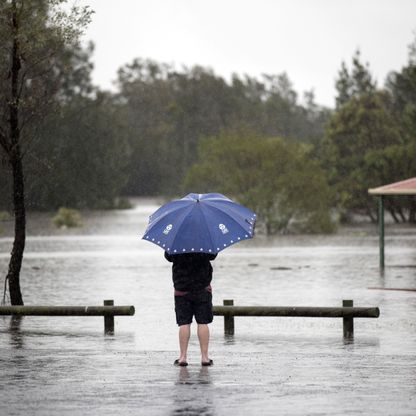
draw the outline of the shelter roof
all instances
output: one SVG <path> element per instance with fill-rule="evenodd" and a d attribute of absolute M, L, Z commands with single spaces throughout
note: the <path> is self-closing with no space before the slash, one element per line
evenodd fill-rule
<path fill-rule="evenodd" d="M 416 177 L 401 181 L 381 186 L 376 188 L 372 188 L 368 190 L 369 194 L 376 195 L 416 195 Z"/>

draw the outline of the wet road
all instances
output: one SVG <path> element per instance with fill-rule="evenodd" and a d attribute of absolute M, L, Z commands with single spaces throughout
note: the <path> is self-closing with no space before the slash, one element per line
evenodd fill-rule
<path fill-rule="evenodd" d="M 199 363 L 198 346 L 194 332 L 191 339 L 188 368 L 181 369 L 171 366 L 177 355 L 177 330 L 174 320 L 170 266 L 164 259 L 160 249 L 137 238 L 143 232 L 148 215 L 156 206 L 142 201 L 135 210 L 84 214 L 85 227 L 75 230 L 54 230 L 50 225 L 50 215 L 38 214 L 30 217 L 27 249 L 21 279 L 25 304 L 72 305 L 101 305 L 104 299 L 114 299 L 116 304 L 135 305 L 137 313 L 132 317 L 116 317 L 115 336 L 103 336 L 103 319 L 99 317 L 27 317 L 19 321 L 0 316 L 0 415 L 50 415 L 54 414 L 89 415 L 251 415 L 415 415 L 416 408 L 416 292 L 371 291 L 368 287 L 416 287 L 416 229 L 400 227 L 386 227 L 386 272 L 380 275 L 378 268 L 378 241 L 375 228 L 365 225 L 344 229 L 334 236 L 258 238 L 223 251 L 214 263 L 214 304 L 221 304 L 223 299 L 233 299 L 236 305 L 338 306 L 345 299 L 354 299 L 355 306 L 379 306 L 381 311 L 380 319 L 355 319 L 355 341 L 347 342 L 342 339 L 342 319 L 292 318 L 236 318 L 236 335 L 230 339 L 223 335 L 223 319 L 217 316 L 212 326 L 211 355 L 215 363 L 213 368 L 202 368 Z M 10 228 L 0 238 L 0 274 L 4 277 L 11 245 Z"/>

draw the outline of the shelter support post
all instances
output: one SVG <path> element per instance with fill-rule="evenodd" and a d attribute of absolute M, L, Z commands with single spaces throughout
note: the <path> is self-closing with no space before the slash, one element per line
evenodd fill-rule
<path fill-rule="evenodd" d="M 380 194 L 379 199 L 379 213 L 378 217 L 379 223 L 379 261 L 380 269 L 384 270 L 385 265 L 384 256 L 384 196 Z"/>
<path fill-rule="evenodd" d="M 380 269 L 383 273 L 385 264 L 384 253 L 384 200 L 386 196 L 416 196 L 416 177 L 412 177 L 398 182 L 392 183 L 382 186 L 375 188 L 368 189 L 368 193 L 371 195 L 378 196 L 379 205 L 378 208 L 379 236 L 379 249 L 380 253 L 379 257 Z"/>

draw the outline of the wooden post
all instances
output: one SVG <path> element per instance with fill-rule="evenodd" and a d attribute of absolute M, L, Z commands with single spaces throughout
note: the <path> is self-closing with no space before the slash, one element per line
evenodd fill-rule
<path fill-rule="evenodd" d="M 224 314 L 224 334 L 227 335 L 234 335 L 234 316 L 230 314 Z M 226 306 L 233 306 L 234 304 L 233 300 L 231 299 L 227 299 L 229 300 L 223 300 L 223 305 Z"/>
<path fill-rule="evenodd" d="M 354 324 L 353 317 L 343 317 L 343 335 L 345 339 L 352 339 L 354 336 Z M 353 307 L 353 300 L 343 300 L 343 307 Z"/>
<path fill-rule="evenodd" d="M 104 332 L 106 335 L 110 335 L 114 334 L 114 315 L 108 315 L 104 314 Z M 104 306 L 112 306 L 114 305 L 114 301 L 112 300 L 104 300 Z"/>
<path fill-rule="evenodd" d="M 379 195 L 379 214 L 378 212 L 379 219 L 379 252 L 380 252 L 379 256 L 379 260 L 380 270 L 384 270 L 385 265 L 384 254 L 384 205 L 384 199 L 383 195 Z"/>

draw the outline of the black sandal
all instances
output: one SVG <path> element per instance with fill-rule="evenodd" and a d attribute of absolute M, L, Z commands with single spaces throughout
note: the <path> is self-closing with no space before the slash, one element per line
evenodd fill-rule
<path fill-rule="evenodd" d="M 189 365 L 188 364 L 185 360 L 185 362 L 180 362 L 179 359 L 177 359 L 174 361 L 174 365 L 177 366 L 185 367 Z"/>
<path fill-rule="evenodd" d="M 204 366 L 212 366 L 213 364 L 213 360 L 211 359 L 207 362 L 201 362 L 201 365 Z"/>

